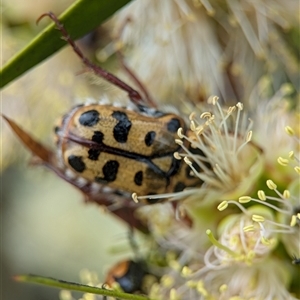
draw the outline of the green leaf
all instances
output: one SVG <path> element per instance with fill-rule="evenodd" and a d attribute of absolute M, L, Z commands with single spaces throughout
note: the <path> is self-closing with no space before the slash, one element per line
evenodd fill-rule
<path fill-rule="evenodd" d="M 141 300 L 151 300 L 146 296 L 138 295 L 125 293 L 114 290 L 110 290 L 103 288 L 94 287 L 86 285 L 56 279 L 48 277 L 44 277 L 35 275 L 19 275 L 14 277 L 15 280 L 20 282 L 33 283 L 40 284 L 52 287 L 63 289 L 76 291 L 98 295 L 108 296 L 120 299 Z"/>
<path fill-rule="evenodd" d="M 55 24 L 51 23 L 23 49 L 8 61 L 1 71 L 0 74 L 0 88 L 4 87 L 4 86 L 44 60 L 64 46 L 67 43 L 61 39 L 61 33 L 55 28 Z M 119 9 L 131 0 L 78 0 L 73 4 L 67 10 L 58 17 L 69 33 L 72 39 L 77 39 L 88 33 L 99 25 Z"/>

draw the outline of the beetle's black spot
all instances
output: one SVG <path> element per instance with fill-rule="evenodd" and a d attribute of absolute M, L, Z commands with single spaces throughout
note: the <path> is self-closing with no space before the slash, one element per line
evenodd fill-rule
<path fill-rule="evenodd" d="M 89 111 L 83 112 L 79 118 L 79 122 L 81 125 L 90 127 L 93 126 L 98 123 L 100 119 L 99 116 L 99 112 L 95 110 L 91 110 Z"/>
<path fill-rule="evenodd" d="M 127 140 L 130 129 L 132 125 L 131 121 L 128 118 L 125 112 L 115 111 L 114 113 L 113 111 L 112 117 L 113 117 L 119 121 L 115 126 L 113 130 L 113 134 L 116 141 L 120 143 L 125 143 Z"/>
<path fill-rule="evenodd" d="M 143 173 L 142 171 L 138 171 L 135 175 L 134 180 L 135 184 L 139 186 L 141 186 L 143 181 Z"/>
<path fill-rule="evenodd" d="M 85 167 L 85 163 L 82 161 L 82 157 L 80 156 L 70 155 L 68 158 L 68 162 L 72 168 L 76 171 L 80 173 L 84 171 L 86 166 Z"/>
<path fill-rule="evenodd" d="M 168 131 L 172 132 L 173 133 L 177 132 L 177 131 L 180 127 L 181 125 L 179 120 L 175 118 L 173 118 L 167 123 L 167 127 Z"/>
<path fill-rule="evenodd" d="M 92 141 L 96 142 L 97 143 L 102 144 L 104 136 L 104 134 L 103 133 L 99 131 L 95 131 L 93 136 L 92 137 Z"/>
<path fill-rule="evenodd" d="M 157 133 L 153 131 L 149 131 L 146 135 L 144 141 L 145 139 L 145 141 L 146 146 L 151 146 L 153 143 L 155 139 L 156 134 Z"/>
<path fill-rule="evenodd" d="M 147 201 L 148 204 L 155 204 L 161 202 L 161 199 L 157 198 L 158 199 L 154 199 L 148 198 Z M 153 195 L 158 194 L 154 192 L 151 192 L 148 194 Z"/>
<path fill-rule="evenodd" d="M 201 167 L 197 164 L 199 163 L 196 163 L 194 160 L 192 163 L 193 168 L 199 173 L 201 171 Z"/>
<path fill-rule="evenodd" d="M 174 192 L 179 192 L 183 191 L 186 187 L 186 185 L 182 182 L 178 182 L 174 188 Z"/>
<path fill-rule="evenodd" d="M 110 181 L 114 181 L 116 179 L 118 171 L 119 163 L 116 161 L 113 160 L 109 161 L 104 165 L 102 170 L 104 175 L 105 180 Z"/>
<path fill-rule="evenodd" d="M 95 177 L 95 181 L 97 182 L 104 183 L 111 182 L 115 180 L 117 176 L 119 165 L 119 163 L 118 162 L 114 160 L 109 160 L 111 161 L 106 162 L 102 169 L 103 175 L 105 176 L 101 177 Z"/>
<path fill-rule="evenodd" d="M 89 156 L 88 154 L 88 158 L 91 160 L 96 160 L 94 161 L 98 160 L 98 158 L 100 154 L 100 150 L 98 149 L 89 149 L 88 152 Z"/>

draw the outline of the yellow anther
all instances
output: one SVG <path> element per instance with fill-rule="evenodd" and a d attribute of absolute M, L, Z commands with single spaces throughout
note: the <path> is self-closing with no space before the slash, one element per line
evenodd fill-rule
<path fill-rule="evenodd" d="M 295 166 L 297 167 L 294 167 L 294 169 L 299 175 L 300 173 L 300 167 L 299 166 Z"/>
<path fill-rule="evenodd" d="M 137 193 L 132 193 L 132 198 L 135 203 L 139 203 L 139 202 L 138 198 Z"/>
<path fill-rule="evenodd" d="M 251 197 L 249 196 L 244 196 L 240 197 L 238 201 L 241 203 L 247 203 L 251 201 Z"/>
<path fill-rule="evenodd" d="M 296 159 L 295 158 L 295 156 L 294 151 L 290 151 L 288 155 L 288 157 L 292 160 Z"/>
<path fill-rule="evenodd" d="M 219 97 L 217 96 L 213 96 L 212 100 L 212 104 L 215 105 L 216 105 L 217 101 L 218 103 Z"/>
<path fill-rule="evenodd" d="M 281 157 L 278 157 L 277 162 L 281 165 L 283 166 L 287 166 L 289 162 L 289 160 Z"/>
<path fill-rule="evenodd" d="M 180 139 L 182 139 L 184 137 L 183 132 L 183 128 L 181 127 L 177 130 L 177 134 Z"/>
<path fill-rule="evenodd" d="M 202 296 L 207 297 L 208 295 L 208 293 L 204 286 L 203 282 L 202 281 L 198 281 L 197 287 L 196 288 L 199 294 L 204 295 Z"/>
<path fill-rule="evenodd" d="M 195 132 L 197 135 L 201 135 L 204 130 L 204 127 L 201 125 L 197 127 Z"/>
<path fill-rule="evenodd" d="M 193 280 L 188 280 L 186 283 L 186 285 L 190 288 L 196 288 L 197 284 L 197 282 Z"/>
<path fill-rule="evenodd" d="M 290 226 L 293 227 L 297 224 L 297 216 L 296 215 L 292 215 L 290 223 Z"/>
<path fill-rule="evenodd" d="M 285 199 L 289 199 L 291 195 L 289 190 L 284 190 L 283 195 L 283 196 Z"/>
<path fill-rule="evenodd" d="M 202 296 L 207 297 L 208 296 L 208 292 L 207 291 L 204 287 L 200 286 L 197 286 L 197 290 L 199 294 L 204 295 Z"/>
<path fill-rule="evenodd" d="M 260 222 L 261 223 L 265 221 L 265 218 L 263 216 L 257 215 L 252 215 L 252 220 L 255 222 Z"/>
<path fill-rule="evenodd" d="M 174 281 L 174 279 L 169 275 L 165 275 L 161 278 L 161 282 L 163 286 L 167 287 L 171 287 L 173 285 Z"/>
<path fill-rule="evenodd" d="M 259 190 L 257 193 L 259 199 L 263 201 L 267 200 L 266 199 L 266 196 L 264 191 L 263 190 Z"/>
<path fill-rule="evenodd" d="M 236 107 L 234 106 L 232 106 L 228 108 L 227 113 L 229 115 L 231 115 L 236 109 Z"/>
<path fill-rule="evenodd" d="M 227 201 L 222 201 L 218 206 L 217 208 L 220 212 L 221 211 L 225 210 L 228 206 L 228 202 Z"/>
<path fill-rule="evenodd" d="M 267 180 L 266 183 L 269 189 L 271 190 L 275 190 L 277 187 L 277 185 L 271 180 Z"/>
<path fill-rule="evenodd" d="M 176 289 L 172 288 L 170 291 L 170 300 L 178 300 L 179 299 L 177 293 Z"/>
<path fill-rule="evenodd" d="M 250 225 L 243 227 L 243 231 L 246 232 L 250 232 L 255 230 L 255 229 L 254 225 Z"/>
<path fill-rule="evenodd" d="M 189 159 L 188 157 L 184 157 L 184 159 L 185 163 L 189 165 L 190 167 L 192 164 L 192 163 Z"/>
<path fill-rule="evenodd" d="M 211 114 L 210 112 L 205 112 L 201 114 L 200 117 L 202 119 L 207 118 L 205 119 L 210 119 L 212 115 Z"/>
<path fill-rule="evenodd" d="M 247 134 L 246 141 L 249 142 L 250 142 L 252 138 L 253 132 L 250 130 Z"/>
<path fill-rule="evenodd" d="M 191 121 L 195 118 L 196 114 L 197 113 L 193 112 L 189 115 L 189 120 Z"/>
<path fill-rule="evenodd" d="M 293 136 L 295 133 L 293 129 L 289 126 L 286 126 L 285 129 L 286 133 L 291 136 Z"/>
<path fill-rule="evenodd" d="M 179 139 L 175 139 L 175 143 L 181 146 L 183 145 L 183 141 Z"/>
<path fill-rule="evenodd" d="M 173 156 L 176 158 L 174 159 L 181 160 L 182 158 L 179 154 L 178 152 L 174 152 Z"/>
<path fill-rule="evenodd" d="M 288 95 L 292 93 L 294 91 L 293 86 L 293 85 L 289 83 L 285 83 L 281 85 L 280 90 L 283 94 Z"/>
<path fill-rule="evenodd" d="M 225 284 L 224 284 L 219 287 L 219 291 L 220 293 L 224 292 L 228 290 L 228 286 Z"/>
<path fill-rule="evenodd" d="M 182 272 L 181 272 L 183 277 L 187 277 L 191 275 L 192 273 L 192 271 L 189 267 L 185 266 L 184 266 L 182 270 Z"/>
<path fill-rule="evenodd" d="M 194 131 L 196 130 L 196 126 L 194 121 L 192 120 L 190 123 L 190 128 L 193 132 Z"/>
<path fill-rule="evenodd" d="M 204 288 L 204 284 L 203 281 L 199 280 L 197 283 L 197 288 L 201 288 L 199 289 Z"/>
<path fill-rule="evenodd" d="M 236 105 L 236 106 L 239 110 L 243 110 L 243 104 L 240 102 L 239 101 Z"/>

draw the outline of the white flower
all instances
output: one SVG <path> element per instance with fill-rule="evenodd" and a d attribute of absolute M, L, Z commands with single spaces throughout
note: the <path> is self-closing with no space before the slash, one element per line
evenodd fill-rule
<path fill-rule="evenodd" d="M 206 98 L 212 94 L 217 94 L 227 101 L 237 100 L 247 101 L 260 78 L 266 75 L 272 76 L 274 90 L 278 90 L 282 83 L 291 81 L 298 91 L 299 74 L 298 70 L 299 66 L 296 55 L 297 45 L 293 45 L 292 33 L 294 28 L 299 28 L 298 7 L 298 1 L 292 0 L 287 2 L 275 1 L 228 0 L 224 1 L 196 0 L 145 0 L 132 2 L 117 14 L 111 27 L 119 32 L 123 27 L 123 32 L 115 46 L 109 45 L 98 54 L 101 59 L 110 55 L 115 52 L 115 48 L 124 48 L 128 51 L 125 56 L 129 65 L 148 87 L 153 96 L 161 102 L 178 102 L 178 95 L 187 96 L 195 102 Z"/>

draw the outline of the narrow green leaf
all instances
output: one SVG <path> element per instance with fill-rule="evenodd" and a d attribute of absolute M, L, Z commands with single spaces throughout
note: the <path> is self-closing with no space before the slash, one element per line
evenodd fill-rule
<path fill-rule="evenodd" d="M 54 23 L 52 23 L 47 27 L 23 49 L 8 61 L 1 71 L 0 74 L 0 89 L 27 71 L 38 64 L 61 48 L 66 44 L 61 38 L 61 34 L 55 27 Z M 64 25 L 73 39 L 79 38 L 93 30 L 115 12 L 131 0 L 77 0 L 74 4 L 69 7 L 66 11 L 59 16 L 59 19 Z"/>
<path fill-rule="evenodd" d="M 110 290 L 103 288 L 94 287 L 86 285 L 70 282 L 62 280 L 54 279 L 49 277 L 45 277 L 34 275 L 19 275 L 14 277 L 15 280 L 21 282 L 40 284 L 52 287 L 63 289 L 76 291 L 98 295 L 108 296 L 120 299 L 141 300 L 150 300 L 148 297 L 140 295 L 130 294 L 113 290 Z"/>

